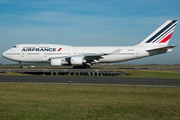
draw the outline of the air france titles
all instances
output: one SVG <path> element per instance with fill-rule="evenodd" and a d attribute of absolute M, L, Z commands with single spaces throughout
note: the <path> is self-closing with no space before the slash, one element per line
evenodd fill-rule
<path fill-rule="evenodd" d="M 39 52 L 44 51 L 51 52 L 55 52 L 56 50 L 56 48 L 23 48 L 22 51 L 34 51 Z"/>

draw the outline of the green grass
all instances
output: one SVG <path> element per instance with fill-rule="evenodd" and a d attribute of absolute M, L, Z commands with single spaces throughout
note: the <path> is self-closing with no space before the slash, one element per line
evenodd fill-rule
<path fill-rule="evenodd" d="M 9 75 L 22 76 L 33 76 L 30 74 L 25 74 L 13 72 L 7 72 L 1 75 Z"/>
<path fill-rule="evenodd" d="M 115 65 L 117 66 L 113 65 L 93 65 L 95 66 L 91 66 L 91 68 L 95 68 L 108 67 L 106 68 L 111 67 L 117 67 L 113 69 L 116 71 L 122 72 L 127 73 L 131 76 L 124 76 L 122 77 L 127 77 L 144 78 L 163 78 L 176 79 L 180 79 L 180 70 L 174 70 L 169 68 L 180 68 L 180 65 Z M 135 69 L 131 70 L 122 69 L 122 70 L 116 68 L 125 68 L 123 67 L 129 68 L 127 67 L 134 68 L 148 68 L 151 70 L 143 70 L 137 69 L 139 70 Z M 9 72 L 6 73 L 1 75 L 25 75 L 25 74 Z M 51 68 L 55 68 L 57 67 L 43 66 L 35 66 L 38 68 L 42 67 L 46 68 L 47 67 Z M 151 68 L 160 68 L 155 70 L 154 70 Z M 71 66 L 64 66 L 67 67 L 73 67 Z M 6 66 L 5 66 L 5 67 L 9 68 Z M 59 68 L 61 68 L 60 66 Z M 27 73 L 26 75 L 28 75 Z"/>
<path fill-rule="evenodd" d="M 128 74 L 128 76 L 122 76 L 125 77 L 140 78 L 163 78 L 176 79 L 180 79 L 180 70 L 115 70 L 118 72 L 123 72 Z M 7 72 L 4 74 L 1 75 L 13 75 L 22 76 L 20 75 L 24 76 L 30 75 L 32 74 L 13 73 L 15 72 L 13 72 Z M 78 77 L 80 77 L 79 75 Z M 122 77 L 121 75 L 120 77 Z"/>
<path fill-rule="evenodd" d="M 118 70 L 116 71 L 127 73 L 130 75 L 128 76 L 125 77 L 141 78 L 163 78 L 176 79 L 180 79 L 180 70 Z"/>
<path fill-rule="evenodd" d="M 136 119 L 140 120 L 149 119 L 158 119 L 162 120 L 167 119 L 180 119 L 180 114 L 179 110 L 180 106 L 180 88 L 156 88 L 134 87 L 127 87 L 105 86 L 87 86 L 53 85 L 38 85 L 16 84 L 0 84 L 0 119 L 76 119 L 115 119 Z"/>

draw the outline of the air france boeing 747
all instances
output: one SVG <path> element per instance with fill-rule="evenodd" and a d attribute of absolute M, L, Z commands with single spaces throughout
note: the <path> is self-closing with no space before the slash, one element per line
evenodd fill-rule
<path fill-rule="evenodd" d="M 172 47 L 173 48 L 177 46 L 175 45 L 168 46 L 169 41 L 177 24 L 178 20 L 168 20 L 140 43 L 134 46 L 125 46 L 103 47 L 76 47 L 63 45 L 47 44 L 22 44 L 16 45 L 12 48 L 6 51 L 2 54 L 3 57 L 10 60 L 19 62 L 19 68 L 22 68 L 21 62 L 34 63 L 50 63 L 51 66 L 53 66 L 72 65 L 74 69 L 75 68 L 90 68 L 90 64 L 91 65 L 98 63 L 112 63 L 126 61 L 141 58 L 159 54 L 167 53 L 172 51 Z"/>

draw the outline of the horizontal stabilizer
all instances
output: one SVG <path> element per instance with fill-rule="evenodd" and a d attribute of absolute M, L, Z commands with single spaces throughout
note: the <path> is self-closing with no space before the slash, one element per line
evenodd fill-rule
<path fill-rule="evenodd" d="M 178 45 L 171 45 L 173 46 L 168 46 L 157 48 L 146 50 L 147 51 L 151 51 L 164 49 L 171 49 L 177 46 Z"/>

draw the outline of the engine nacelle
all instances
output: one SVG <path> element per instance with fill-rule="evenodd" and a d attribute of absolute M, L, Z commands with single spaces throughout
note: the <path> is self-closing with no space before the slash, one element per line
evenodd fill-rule
<path fill-rule="evenodd" d="M 61 66 L 62 64 L 62 60 L 60 59 L 52 59 L 50 64 L 52 65 L 50 66 Z"/>
<path fill-rule="evenodd" d="M 83 59 L 80 57 L 71 57 L 70 61 L 72 65 L 82 65 L 83 63 Z"/>
<path fill-rule="evenodd" d="M 167 53 L 171 52 L 173 50 L 171 49 L 167 49 Z"/>

